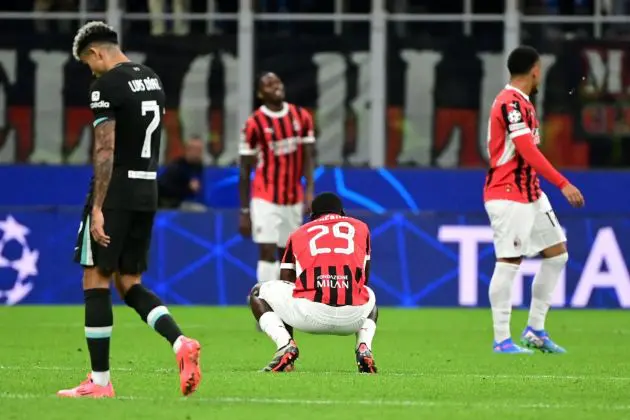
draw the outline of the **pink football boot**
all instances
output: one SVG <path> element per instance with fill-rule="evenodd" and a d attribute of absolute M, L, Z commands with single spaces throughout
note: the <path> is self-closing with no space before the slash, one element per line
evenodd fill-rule
<path fill-rule="evenodd" d="M 92 382 L 91 375 L 89 373 L 87 379 L 79 384 L 77 387 L 70 389 L 58 391 L 57 395 L 60 397 L 69 398 L 112 398 L 116 396 L 111 382 L 105 386 L 98 385 Z"/>
<path fill-rule="evenodd" d="M 177 360 L 179 365 L 181 390 L 184 396 L 187 396 L 196 391 L 201 380 L 201 374 L 199 362 L 201 346 L 197 340 L 183 337 L 179 351 L 177 353 Z"/>

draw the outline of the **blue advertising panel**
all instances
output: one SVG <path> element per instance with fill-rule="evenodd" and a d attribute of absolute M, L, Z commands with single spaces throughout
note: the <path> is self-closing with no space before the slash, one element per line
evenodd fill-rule
<path fill-rule="evenodd" d="M 368 210 L 377 214 L 383 214 L 388 210 L 405 210 L 413 212 L 431 211 L 438 212 L 483 212 L 482 193 L 485 176 L 484 170 L 388 169 L 327 168 L 321 167 L 316 170 L 316 191 L 335 191 L 343 198 L 347 208 Z M 0 178 L 3 182 L 0 197 L 0 206 L 82 206 L 92 172 L 92 168 L 85 166 L 55 166 L 17 165 L 13 166 L 0 166 Z M 585 209 L 573 210 L 555 188 L 543 182 L 543 187 L 552 202 L 557 213 L 581 215 L 586 214 L 630 214 L 630 171 L 598 171 L 578 172 L 566 171 L 565 175 L 583 191 L 587 204 Z M 204 179 L 204 202 L 214 208 L 238 208 L 238 168 L 215 168 L 206 169 Z"/>
<path fill-rule="evenodd" d="M 386 211 L 382 215 L 355 209 L 352 214 L 366 221 L 372 230 L 373 246 L 371 285 L 375 290 L 379 304 L 389 306 L 488 306 L 487 290 L 494 263 L 491 232 L 484 214 L 464 212 L 449 214 Z M 143 280 L 169 304 L 242 305 L 251 286 L 255 283 L 256 247 L 237 233 L 238 210 L 223 210 L 204 213 L 163 212 L 156 217 L 151 254 L 151 267 Z M 83 302 L 80 268 L 71 261 L 79 224 L 80 212 L 76 210 L 32 210 L 0 211 L 0 302 L 8 304 L 78 304 Z M 560 217 L 568 236 L 570 260 L 553 297 L 553 305 L 559 307 L 630 308 L 630 218 L 621 216 L 565 217 Z M 529 284 L 540 262 L 533 259 L 524 262 L 514 288 L 514 305 L 527 305 L 530 298 Z"/>

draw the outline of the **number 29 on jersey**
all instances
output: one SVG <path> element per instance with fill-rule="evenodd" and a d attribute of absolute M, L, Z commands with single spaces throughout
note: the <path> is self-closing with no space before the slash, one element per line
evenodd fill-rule
<path fill-rule="evenodd" d="M 355 250 L 354 242 L 355 230 L 354 226 L 348 222 L 342 221 L 332 225 L 332 229 L 326 225 L 315 225 L 308 228 L 306 232 L 318 232 L 310 239 L 309 244 L 311 255 L 314 256 L 321 254 L 329 254 L 331 253 L 349 255 L 353 254 Z M 347 242 L 345 247 L 337 247 L 333 248 L 325 247 L 318 247 L 317 242 L 324 237 L 331 234 L 336 238 L 343 239 Z"/>

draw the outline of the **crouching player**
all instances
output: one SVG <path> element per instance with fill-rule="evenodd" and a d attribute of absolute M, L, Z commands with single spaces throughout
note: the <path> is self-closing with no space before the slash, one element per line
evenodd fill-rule
<path fill-rule="evenodd" d="M 299 356 L 299 351 L 292 337 L 293 328 L 307 333 L 334 335 L 344 335 L 357 334 L 356 359 L 359 373 L 377 373 L 371 350 L 371 344 L 376 331 L 377 311 L 374 292 L 367 286 L 370 268 L 370 234 L 366 224 L 356 219 L 345 216 L 341 201 L 337 196 L 331 193 L 323 193 L 313 200 L 310 221 L 291 234 L 287 242 L 286 250 L 281 263 L 281 279 L 257 285 L 252 291 L 250 298 L 251 309 L 261 328 L 276 344 L 277 350 L 272 361 L 262 370 L 276 372 L 293 370 L 295 362 Z"/>

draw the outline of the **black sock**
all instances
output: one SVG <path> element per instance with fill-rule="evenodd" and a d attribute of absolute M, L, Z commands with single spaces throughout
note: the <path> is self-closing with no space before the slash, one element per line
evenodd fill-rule
<path fill-rule="evenodd" d="M 110 340 L 113 323 L 113 315 L 111 297 L 111 293 L 109 289 L 98 288 L 96 289 L 89 289 L 84 291 L 85 312 L 85 332 L 88 348 L 90 355 L 92 372 L 105 372 L 109 370 L 109 362 Z"/>
<path fill-rule="evenodd" d="M 159 298 L 141 284 L 136 284 L 129 289 L 124 298 L 126 304 L 136 310 L 144 322 L 145 322 L 161 335 L 168 340 L 172 346 L 179 336 L 183 335 L 179 327 Z"/>

